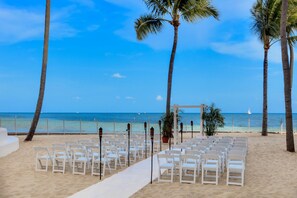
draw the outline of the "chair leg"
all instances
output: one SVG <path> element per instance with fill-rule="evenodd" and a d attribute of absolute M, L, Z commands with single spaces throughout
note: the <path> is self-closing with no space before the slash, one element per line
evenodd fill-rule
<path fill-rule="evenodd" d="M 197 171 L 195 167 L 193 175 L 195 176 L 193 176 L 194 178 L 193 181 L 194 179 L 193 183 L 196 183 L 196 173 Z"/>
<path fill-rule="evenodd" d="M 217 167 L 216 172 L 216 185 L 218 185 L 218 177 L 219 171 Z"/>
<path fill-rule="evenodd" d="M 173 172 L 174 174 L 173 168 L 171 168 L 171 183 L 173 183 Z"/>
<path fill-rule="evenodd" d="M 244 171 L 243 169 L 241 173 L 242 175 L 241 180 L 242 178 L 241 186 L 245 185 L 244 184 Z"/>
<path fill-rule="evenodd" d="M 202 185 L 204 182 L 204 173 L 203 164 L 202 166 L 201 175 L 202 175 L 201 180 Z"/>
<path fill-rule="evenodd" d="M 48 159 L 46 159 L 46 165 L 45 170 L 47 173 L 48 167 Z"/>
<path fill-rule="evenodd" d="M 226 184 L 228 187 L 229 183 L 229 169 L 227 167 L 227 180 Z"/>
<path fill-rule="evenodd" d="M 100 163 L 100 167 L 102 164 L 102 171 L 101 176 L 104 177 L 105 173 L 106 163 L 104 161 L 101 165 Z"/>
<path fill-rule="evenodd" d="M 39 170 L 38 169 L 38 159 L 36 157 L 35 164 L 35 171 Z"/>
<path fill-rule="evenodd" d="M 93 177 L 94 171 L 94 160 L 92 160 L 91 169 L 91 174 Z"/>
<path fill-rule="evenodd" d="M 84 170 L 83 175 L 85 175 L 86 171 L 87 162 L 85 160 L 84 165 Z"/>

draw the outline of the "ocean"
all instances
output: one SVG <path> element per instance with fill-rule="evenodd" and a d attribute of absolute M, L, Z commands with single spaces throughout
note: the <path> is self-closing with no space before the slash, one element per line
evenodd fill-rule
<path fill-rule="evenodd" d="M 90 133 L 97 133 L 99 127 L 102 127 L 104 132 L 114 132 L 116 133 L 125 132 L 127 128 L 127 123 L 131 123 L 132 132 L 137 133 L 143 133 L 144 129 L 143 125 L 144 121 L 148 123 L 148 128 L 154 127 L 157 134 L 159 130 L 158 122 L 163 114 L 161 113 L 42 113 L 38 125 L 36 132 L 49 134 L 52 133 L 75 133 L 79 134 Z M 225 120 L 225 127 L 217 129 L 220 131 L 229 132 L 260 132 L 262 123 L 262 114 L 258 113 L 249 114 L 245 113 L 223 113 Z M 10 134 L 20 133 L 24 133 L 28 132 L 34 113 L 0 113 L 0 127 L 7 128 Z M 268 116 L 268 132 L 281 132 L 285 131 L 285 114 L 281 113 L 270 113 Z M 190 121 L 194 122 L 193 131 L 200 131 L 200 113 L 180 113 L 181 121 L 184 125 L 183 129 L 188 132 L 192 130 L 191 128 Z M 294 128 L 297 128 L 297 114 L 293 114 L 293 120 Z"/>

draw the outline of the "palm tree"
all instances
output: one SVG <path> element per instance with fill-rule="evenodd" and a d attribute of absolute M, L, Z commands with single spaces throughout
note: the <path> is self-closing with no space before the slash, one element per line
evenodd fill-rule
<path fill-rule="evenodd" d="M 289 51 L 289 62 L 290 72 L 291 84 L 291 88 L 292 90 L 293 81 L 293 77 L 294 59 L 294 44 L 295 44 L 297 40 L 297 36 L 294 35 L 294 31 L 296 31 L 297 29 L 297 0 L 289 0 L 288 5 L 288 18 L 286 30 L 287 34 Z"/>
<path fill-rule="evenodd" d="M 173 27 L 174 31 L 174 37 L 172 49 L 170 58 L 168 76 L 167 89 L 166 112 L 167 117 L 170 117 L 171 87 L 172 89 L 172 79 L 174 64 L 175 55 L 177 46 L 178 38 L 178 30 L 181 20 L 180 18 L 187 22 L 193 22 L 198 19 L 212 16 L 218 20 L 218 11 L 211 5 L 209 0 L 143 0 L 147 7 L 151 12 L 150 14 L 143 15 L 138 18 L 135 22 L 135 28 L 137 36 L 137 39 L 142 40 L 150 33 L 156 33 L 160 32 L 162 28 L 165 23 L 169 23 Z"/>
<path fill-rule="evenodd" d="M 218 126 L 219 127 L 224 127 L 225 124 L 224 119 L 225 119 L 223 115 L 221 113 L 221 109 L 217 108 L 216 108 L 214 103 L 213 103 L 209 106 L 205 106 L 203 111 L 202 118 L 204 122 L 203 121 L 203 126 L 205 130 L 206 135 L 208 136 L 212 136 L 216 134 Z"/>
<path fill-rule="evenodd" d="M 267 96 L 268 62 L 268 52 L 271 46 L 275 40 L 279 38 L 280 16 L 281 0 L 258 0 L 252 7 L 251 12 L 254 21 L 252 28 L 259 38 L 263 44 L 264 51 L 263 74 L 263 107 L 262 130 L 262 135 L 267 137 L 267 118 L 268 112 L 267 103 Z"/>
<path fill-rule="evenodd" d="M 286 139 L 287 151 L 291 152 L 295 152 L 294 142 L 293 129 L 292 114 L 291 93 L 291 79 L 289 62 L 288 51 L 287 31 L 288 9 L 288 0 L 282 0 L 281 15 L 280 31 L 281 39 L 281 44 L 282 60 L 284 79 L 284 95 L 285 99 L 286 121 Z"/>
<path fill-rule="evenodd" d="M 48 57 L 48 47 L 49 39 L 50 19 L 50 0 L 46 0 L 45 20 L 44 42 L 43 51 L 42 69 L 41 73 L 40 86 L 38 99 L 35 112 L 31 125 L 30 129 L 25 140 L 23 141 L 31 141 L 33 138 L 39 119 L 42 107 L 44 95 L 46 78 L 47 63 Z"/>

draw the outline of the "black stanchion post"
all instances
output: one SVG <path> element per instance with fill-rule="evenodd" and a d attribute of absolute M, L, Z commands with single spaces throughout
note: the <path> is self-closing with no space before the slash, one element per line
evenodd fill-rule
<path fill-rule="evenodd" d="M 101 181 L 102 170 L 101 166 L 102 156 L 102 140 L 103 130 L 100 126 L 99 131 L 99 142 L 100 150 L 100 154 L 99 158 L 100 156 L 99 171 L 99 177 Z"/>
<path fill-rule="evenodd" d="M 152 126 L 150 129 L 151 144 L 151 185 L 152 183 L 153 169 L 153 156 L 154 144 L 153 146 L 154 140 L 154 129 Z"/>
<path fill-rule="evenodd" d="M 159 121 L 159 129 L 160 135 L 159 133 L 160 137 L 160 151 L 162 150 L 162 140 L 161 139 L 162 139 L 161 135 L 162 137 L 161 132 L 161 125 L 162 123 L 160 119 Z"/>
<path fill-rule="evenodd" d="M 147 158 L 147 122 L 144 122 L 145 138 L 145 158 Z"/>
<path fill-rule="evenodd" d="M 181 139 L 181 143 L 183 143 L 183 123 L 181 121 L 180 125 Z"/>
<path fill-rule="evenodd" d="M 130 123 L 127 124 L 128 139 L 128 168 L 130 165 Z"/>
<path fill-rule="evenodd" d="M 191 121 L 191 138 L 193 138 L 193 121 Z"/>

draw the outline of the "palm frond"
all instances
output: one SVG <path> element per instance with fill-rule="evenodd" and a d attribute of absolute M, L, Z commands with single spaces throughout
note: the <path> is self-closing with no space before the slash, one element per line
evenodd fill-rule
<path fill-rule="evenodd" d="M 139 19 L 138 18 L 135 22 L 135 28 L 137 36 L 137 39 L 140 40 L 144 39 L 149 33 L 158 33 L 162 29 L 163 23 L 161 22 L 165 21 L 165 19 L 159 18 L 157 16 L 149 14 L 141 16 Z"/>
<path fill-rule="evenodd" d="M 288 39 L 289 44 L 294 45 L 297 41 L 297 36 L 289 36 Z"/>
<path fill-rule="evenodd" d="M 173 4 L 172 0 L 144 0 L 145 3 L 148 8 L 151 9 L 152 13 L 153 14 L 157 16 L 162 16 L 166 14 L 170 14 L 171 13 L 172 5 Z"/>
<path fill-rule="evenodd" d="M 280 17 L 281 1 L 279 0 L 257 0 L 257 1 L 253 6 L 251 10 L 252 19 L 253 19 L 252 29 L 259 38 L 263 43 L 270 42 L 270 43 L 274 40 L 279 37 L 280 25 Z"/>
<path fill-rule="evenodd" d="M 219 14 L 217 9 L 211 5 L 209 0 L 185 0 L 178 6 L 180 6 L 180 10 L 182 18 L 186 21 L 191 22 L 192 22 L 199 18 L 203 18 L 211 16 L 215 18 L 216 19 L 218 19 Z"/>

